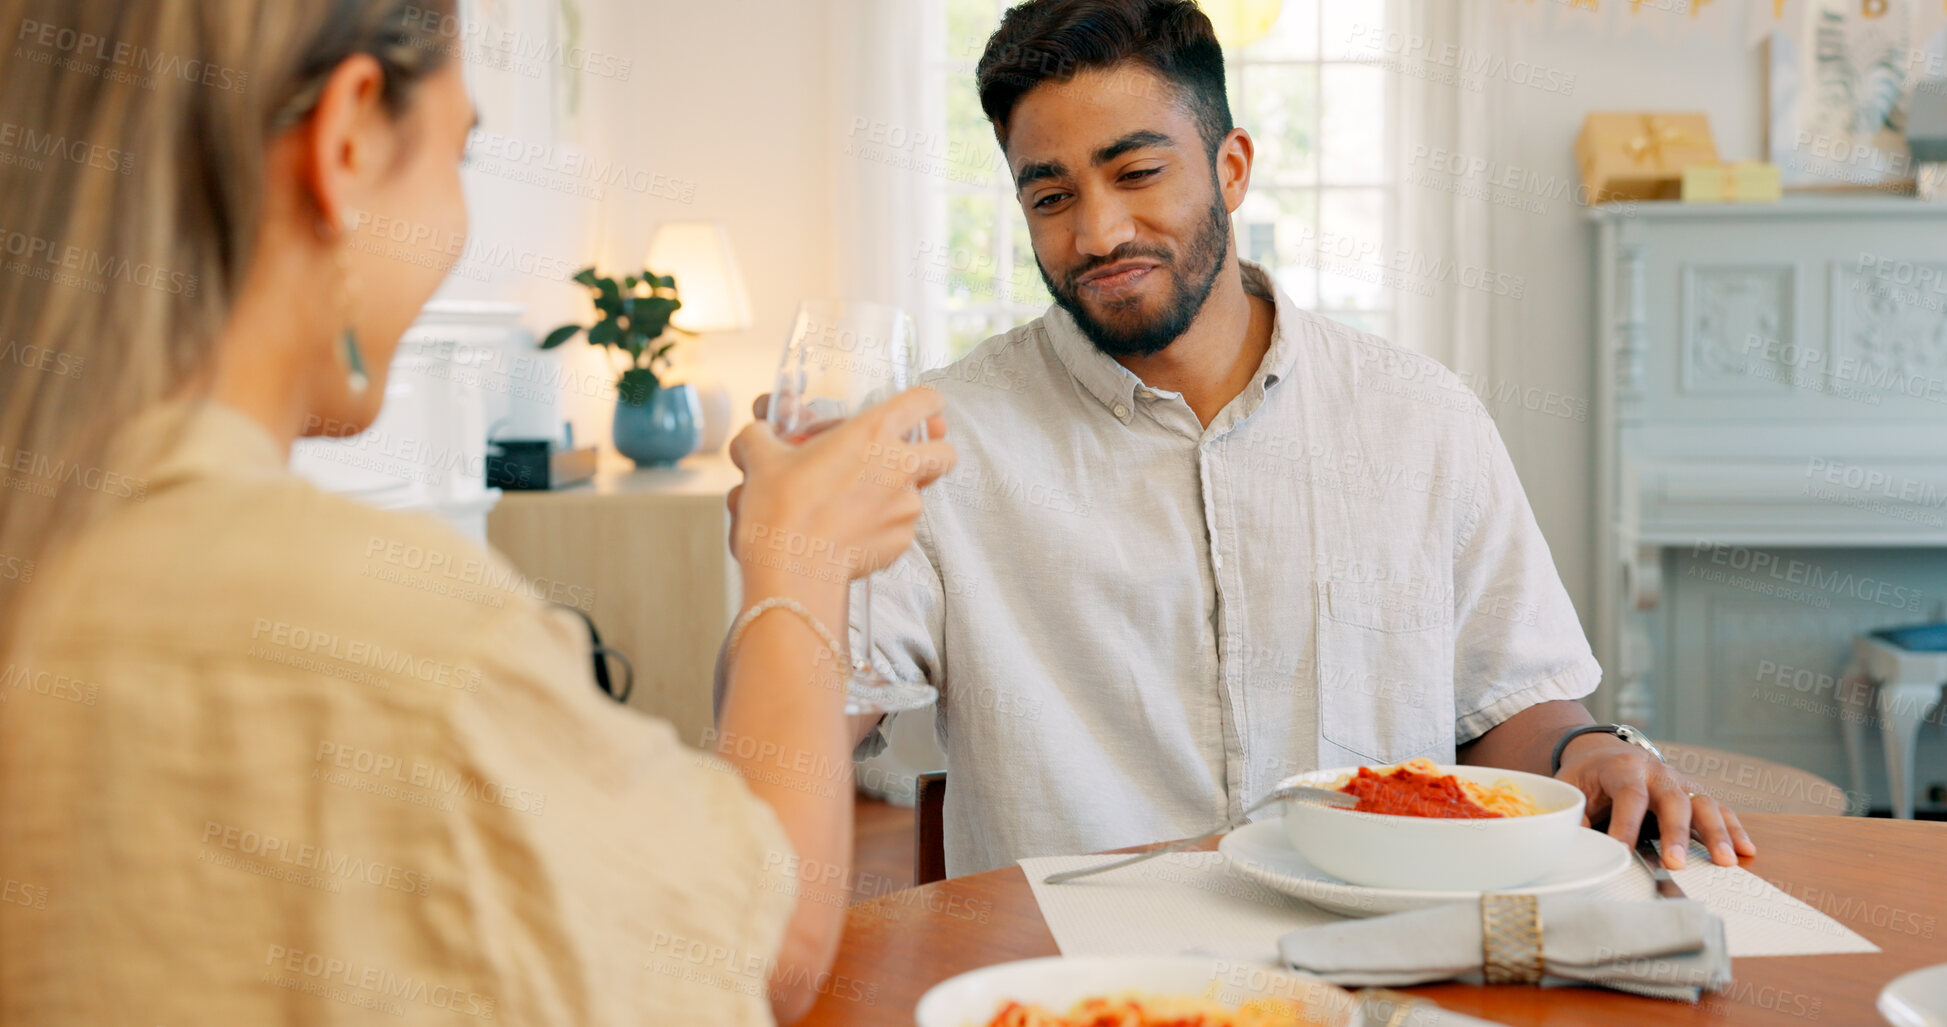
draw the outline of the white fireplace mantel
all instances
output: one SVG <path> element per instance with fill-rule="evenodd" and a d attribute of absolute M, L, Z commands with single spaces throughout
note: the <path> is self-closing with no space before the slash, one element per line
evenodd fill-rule
<path fill-rule="evenodd" d="M 1608 674 L 1598 702 L 1601 714 L 1677 735 L 1709 731 L 1671 722 L 1671 684 L 1656 678 L 1671 662 L 1652 645 L 1651 617 L 1667 615 L 1671 555 L 1709 553 L 1719 564 L 1744 566 L 1743 624 L 1763 623 L 1767 611 L 1803 624 L 1847 570 L 1830 559 L 1786 569 L 1777 549 L 1947 548 L 1947 206 L 1891 197 L 1843 197 L 1742 205 L 1646 203 L 1592 207 L 1598 238 L 1596 648 Z M 1868 613 L 1912 622 L 1923 616 L 1881 603 Z M 1770 593 L 1805 587 L 1814 590 L 1795 605 Z"/>

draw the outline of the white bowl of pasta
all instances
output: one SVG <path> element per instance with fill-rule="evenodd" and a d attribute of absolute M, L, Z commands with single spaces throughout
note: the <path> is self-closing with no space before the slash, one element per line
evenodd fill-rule
<path fill-rule="evenodd" d="M 1555 868 L 1581 824 L 1586 799 L 1578 788 L 1553 778 L 1498 768 L 1436 764 L 1418 759 L 1395 767 L 1333 768 L 1297 775 L 1279 784 L 1335 788 L 1361 796 L 1358 809 L 1343 809 L 1298 802 L 1286 803 L 1283 820 L 1287 838 L 1300 855 L 1323 872 L 1358 886 L 1439 891 L 1477 891 L 1513 888 L 1540 879 Z"/>
<path fill-rule="evenodd" d="M 1202 957 L 1101 956 L 1040 958 L 998 964 L 963 973 L 929 989 L 914 1012 L 918 1027 L 1077 1027 L 1108 1022 L 1131 1027 L 1158 1027 L 1194 1022 L 1210 1027 L 1286 1027 L 1345 1022 L 1354 1004 L 1350 993 L 1322 980 L 1262 965 Z"/>

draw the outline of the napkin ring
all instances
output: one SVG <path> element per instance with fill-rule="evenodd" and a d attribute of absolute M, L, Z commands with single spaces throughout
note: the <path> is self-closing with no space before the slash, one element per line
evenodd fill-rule
<path fill-rule="evenodd" d="M 1483 892 L 1480 899 L 1484 979 L 1486 984 L 1538 984 L 1543 977 L 1542 928 L 1537 897 L 1531 894 L 1500 894 Z"/>

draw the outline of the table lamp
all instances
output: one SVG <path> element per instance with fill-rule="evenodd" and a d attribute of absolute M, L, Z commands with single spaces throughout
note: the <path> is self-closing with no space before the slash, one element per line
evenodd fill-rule
<path fill-rule="evenodd" d="M 675 276 L 683 307 L 671 318 L 674 325 L 692 333 L 739 331 L 750 327 L 751 320 L 748 301 L 725 226 L 719 221 L 667 222 L 656 229 L 645 264 L 657 274 Z"/>
<path fill-rule="evenodd" d="M 652 238 L 645 266 L 657 273 L 675 277 L 683 307 L 671 318 L 672 325 L 694 333 L 743 331 L 751 326 L 749 302 L 725 226 L 720 221 L 681 221 L 661 224 Z M 703 429 L 698 451 L 711 453 L 721 448 L 728 436 L 732 412 L 729 392 L 719 382 L 696 383 L 703 412 Z"/>

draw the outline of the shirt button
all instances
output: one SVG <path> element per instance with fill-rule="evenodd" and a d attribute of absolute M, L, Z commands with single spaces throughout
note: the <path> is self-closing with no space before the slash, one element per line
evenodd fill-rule
<path fill-rule="evenodd" d="M 1113 409 L 1114 416 L 1119 419 L 1126 419 L 1129 415 L 1129 408 L 1125 405 L 1121 403 L 1117 403 Z"/>

